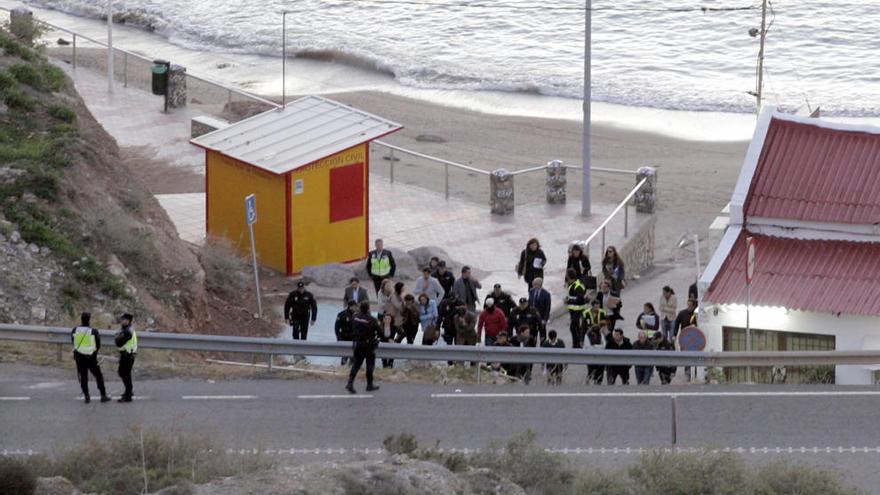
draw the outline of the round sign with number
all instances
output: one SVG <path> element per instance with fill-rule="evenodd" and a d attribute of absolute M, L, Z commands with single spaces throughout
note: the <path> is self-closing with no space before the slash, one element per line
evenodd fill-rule
<path fill-rule="evenodd" d="M 690 326 L 681 330 L 679 334 L 679 342 L 681 350 L 690 351 L 701 351 L 705 349 L 706 343 L 706 338 L 704 333 L 697 326 Z"/>

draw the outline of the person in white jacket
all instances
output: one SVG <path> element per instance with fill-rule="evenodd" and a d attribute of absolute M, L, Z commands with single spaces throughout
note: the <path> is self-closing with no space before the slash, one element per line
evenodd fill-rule
<path fill-rule="evenodd" d="M 668 286 L 663 286 L 661 298 L 658 306 L 661 319 L 661 330 L 664 339 L 670 342 L 674 342 L 674 324 L 678 314 L 677 307 L 677 299 L 674 290 Z"/>

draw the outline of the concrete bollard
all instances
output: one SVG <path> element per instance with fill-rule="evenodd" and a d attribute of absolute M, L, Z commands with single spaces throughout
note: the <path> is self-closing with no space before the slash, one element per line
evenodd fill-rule
<path fill-rule="evenodd" d="M 510 174 L 507 170 L 502 168 L 492 171 L 490 175 L 490 198 L 491 214 L 506 215 L 514 213 L 514 176 Z"/>
<path fill-rule="evenodd" d="M 172 64 L 168 75 L 167 102 L 169 108 L 177 108 L 185 106 L 187 102 L 186 68 L 180 65 Z"/>
<path fill-rule="evenodd" d="M 546 199 L 549 204 L 566 204 L 566 189 L 567 183 L 566 168 L 561 160 L 554 160 L 547 163 L 546 168 L 547 175 L 546 182 Z"/>
<path fill-rule="evenodd" d="M 33 12 L 24 8 L 15 8 L 10 11 L 9 29 L 11 34 L 21 41 L 29 45 L 33 44 L 34 38 L 37 30 L 34 21 Z"/>
<path fill-rule="evenodd" d="M 657 184 L 657 172 L 656 168 L 650 167 L 642 167 L 637 170 L 636 183 L 637 184 L 647 177 L 647 183 L 634 195 L 633 200 L 636 207 L 636 211 L 640 213 L 654 213 L 656 210 L 656 205 L 658 197 Z"/>

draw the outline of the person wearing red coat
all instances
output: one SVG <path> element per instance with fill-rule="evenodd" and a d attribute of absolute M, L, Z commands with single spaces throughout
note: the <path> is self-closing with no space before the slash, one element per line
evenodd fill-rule
<path fill-rule="evenodd" d="M 484 328 L 486 333 L 485 342 L 486 347 L 494 345 L 498 334 L 502 331 L 506 331 L 508 324 L 507 319 L 503 311 L 495 307 L 494 303 L 494 299 L 490 297 L 486 299 L 484 308 L 479 317 L 477 332 L 477 342 L 480 343 Z"/>

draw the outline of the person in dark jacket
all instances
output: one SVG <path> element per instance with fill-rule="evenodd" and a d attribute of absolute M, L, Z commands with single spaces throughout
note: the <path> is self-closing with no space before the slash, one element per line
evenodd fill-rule
<path fill-rule="evenodd" d="M 420 316 L 418 304 L 412 294 L 406 294 L 403 298 L 404 303 L 402 310 L 402 332 L 396 341 L 397 343 L 401 343 L 405 337 L 407 344 L 414 344 L 419 328 L 420 320 Z"/>
<path fill-rule="evenodd" d="M 572 348 L 583 348 L 583 333 L 582 318 L 587 307 L 586 302 L 586 289 L 584 284 L 577 277 L 573 270 L 568 270 L 565 277 L 567 292 L 565 301 L 570 317 L 570 330 L 572 338 Z"/>
<path fill-rule="evenodd" d="M 384 343 L 395 342 L 398 337 L 402 339 L 403 332 L 399 327 L 395 325 L 393 316 L 387 312 L 381 315 L 379 335 L 378 336 L 379 342 Z M 382 368 L 393 368 L 394 360 L 387 358 L 382 358 Z"/>
<path fill-rule="evenodd" d="M 656 369 L 661 381 L 661 384 L 667 385 L 671 383 L 672 378 L 675 374 L 676 368 L 675 366 L 670 366 L 666 367 L 662 366 L 656 366 Z M 657 351 L 675 351 L 675 346 L 669 340 L 661 339 L 657 346 Z"/>
<path fill-rule="evenodd" d="M 549 363 L 545 365 L 547 372 L 547 381 L 549 385 L 557 386 L 562 384 L 563 374 L 565 366 L 564 364 L 558 363 L 553 364 Z M 540 347 L 555 348 L 566 348 L 563 340 L 557 338 L 557 332 L 554 330 L 549 330 L 547 339 L 543 340 Z"/>
<path fill-rule="evenodd" d="M 449 298 L 452 294 L 452 288 L 455 282 L 455 278 L 451 271 L 448 270 L 445 261 L 441 260 L 438 264 L 435 277 L 438 281 L 444 290 L 445 298 Z"/>
<path fill-rule="evenodd" d="M 381 286 L 383 280 L 393 278 L 396 272 L 396 264 L 393 256 L 391 252 L 384 249 L 384 244 L 382 239 L 375 239 L 375 249 L 369 252 L 366 264 L 367 272 L 373 281 L 375 290 L 378 296 Z"/>
<path fill-rule="evenodd" d="M 359 312 L 352 318 L 352 326 L 354 333 L 354 338 L 352 362 L 353 362 L 346 389 L 351 395 L 356 393 L 353 384 L 359 370 L 366 360 L 366 367 L 367 391 L 374 391 L 380 388 L 374 385 L 375 351 L 378 345 L 379 323 L 370 313 L 370 306 L 368 302 L 362 302 L 359 306 Z"/>
<path fill-rule="evenodd" d="M 335 321 L 334 330 L 337 341 L 342 342 L 349 342 L 353 341 L 354 335 L 354 331 L 352 325 L 354 316 L 357 314 L 359 304 L 351 299 L 347 304 L 347 309 L 338 313 Z M 348 357 L 341 357 L 341 364 L 346 365 L 349 359 Z"/>
<path fill-rule="evenodd" d="M 532 335 L 539 336 L 543 340 L 546 333 L 540 316 L 535 308 L 529 306 L 527 298 L 520 298 L 518 306 L 511 310 L 508 320 L 508 328 L 509 334 L 513 334 L 514 330 L 524 325 L 528 326 L 532 331 Z"/>
<path fill-rule="evenodd" d="M 368 291 L 364 287 L 360 286 L 360 280 L 356 277 L 352 277 L 350 280 L 350 286 L 345 288 L 343 301 L 346 308 L 352 300 L 357 305 L 363 301 L 369 301 Z"/>
<path fill-rule="evenodd" d="M 137 336 L 135 332 L 132 328 L 133 316 L 125 312 L 120 319 L 121 328 L 115 337 L 115 343 L 120 352 L 118 368 L 118 373 L 124 385 L 124 391 L 118 402 L 123 403 L 132 402 L 133 398 L 133 394 L 132 371 L 136 356 L 137 350 Z"/>
<path fill-rule="evenodd" d="M 533 335 L 531 330 L 528 326 L 524 325 L 517 328 L 517 334 L 511 343 L 517 347 L 529 347 L 533 348 L 538 346 L 537 340 Z M 529 384 L 531 382 L 533 363 L 522 363 L 517 365 L 516 374 L 525 384 Z"/>
<path fill-rule="evenodd" d="M 547 323 L 549 322 L 552 299 L 551 295 L 547 290 L 543 289 L 543 278 L 539 277 L 533 280 L 532 284 L 532 288 L 529 292 L 529 305 L 535 308 L 540 316 L 542 321 L 542 326 L 546 328 Z"/>
<path fill-rule="evenodd" d="M 567 262 L 567 270 L 573 270 L 575 273 L 577 278 L 583 282 L 586 286 L 587 281 L 586 280 L 587 276 L 591 275 L 591 265 L 588 256 L 585 254 L 582 246 L 578 244 L 573 244 L 569 250 L 569 256 Z"/>
<path fill-rule="evenodd" d="M 439 324 L 441 331 L 442 337 L 447 345 L 452 345 L 456 344 L 456 330 L 455 321 L 456 309 L 460 303 L 453 293 L 452 295 L 443 299 L 438 306 L 438 312 Z M 453 361 L 448 361 L 449 366 L 453 365 Z"/>
<path fill-rule="evenodd" d="M 619 292 L 625 288 L 625 270 L 623 262 L 614 246 L 608 246 L 602 261 L 602 270 L 604 280 L 609 281 L 612 289 Z"/>
<path fill-rule="evenodd" d="M 485 299 L 492 298 L 494 301 L 495 307 L 503 311 L 506 317 L 509 317 L 511 311 L 516 305 L 510 294 L 502 290 L 502 285 L 497 283 L 493 285 L 493 290 L 484 300 L 485 304 Z"/>
<path fill-rule="evenodd" d="M 308 329 L 310 325 L 314 325 L 317 317 L 317 305 L 316 300 L 310 292 L 306 291 L 304 282 L 301 281 L 297 283 L 297 289 L 289 293 L 284 306 L 284 316 L 287 323 L 291 325 L 292 329 L 292 338 L 295 340 L 307 340 Z"/>
<path fill-rule="evenodd" d="M 544 278 L 544 270 L 547 260 L 546 256 L 540 247 L 540 243 L 536 238 L 532 238 L 527 242 L 527 246 L 521 253 L 519 261 L 516 266 L 516 270 L 518 277 L 524 278 L 527 285 L 527 290 L 531 290 L 533 280 L 538 277 Z"/>
<path fill-rule="evenodd" d="M 585 349 L 603 349 L 606 347 L 605 342 L 605 336 L 601 333 L 602 326 L 598 325 L 594 325 L 590 327 L 585 336 Z M 601 385 L 603 381 L 603 377 L 605 373 L 605 365 L 587 365 L 587 383 Z M 607 332 L 607 327 L 605 327 Z"/>
<path fill-rule="evenodd" d="M 673 330 L 673 337 L 676 339 L 681 329 L 697 325 L 696 300 L 688 299 L 686 308 L 679 312 L 674 323 Z"/>
<path fill-rule="evenodd" d="M 636 322 L 636 327 L 641 330 L 645 331 L 646 337 L 649 341 L 653 340 L 660 327 L 660 318 L 655 309 L 652 303 L 648 302 L 643 305 L 643 312 L 638 315 Z"/>
<path fill-rule="evenodd" d="M 622 300 L 620 296 L 620 292 L 612 289 L 610 281 L 604 280 L 600 285 L 600 290 L 597 295 L 596 299 L 600 302 L 601 308 L 607 312 L 607 318 L 609 322 L 609 327 L 615 329 L 617 322 L 624 319 L 621 313 L 622 304 Z"/>
<path fill-rule="evenodd" d="M 607 381 L 608 385 L 614 385 L 619 376 L 623 385 L 629 385 L 630 365 L 616 365 L 614 366 L 607 366 Z M 617 328 L 612 331 L 612 338 L 607 341 L 605 349 L 609 350 L 632 350 L 633 347 L 629 339 L 625 338 L 622 329 Z"/>
<path fill-rule="evenodd" d="M 655 349 L 653 342 L 647 336 L 647 331 L 641 330 L 638 334 L 638 339 L 632 345 L 632 350 L 644 350 L 651 351 Z M 635 366 L 635 372 L 638 385 L 649 385 L 653 372 L 653 366 Z"/>
<path fill-rule="evenodd" d="M 110 401 L 110 397 L 106 393 L 103 375 L 97 360 L 97 356 L 101 345 L 99 332 L 90 326 L 91 313 L 83 312 L 81 316 L 81 325 L 72 329 L 71 334 L 71 339 L 73 346 L 73 353 L 79 378 L 81 389 L 83 393 L 85 403 L 90 403 L 90 396 L 88 384 L 88 374 L 91 373 L 94 377 L 101 396 L 100 402 L 104 403 Z"/>

